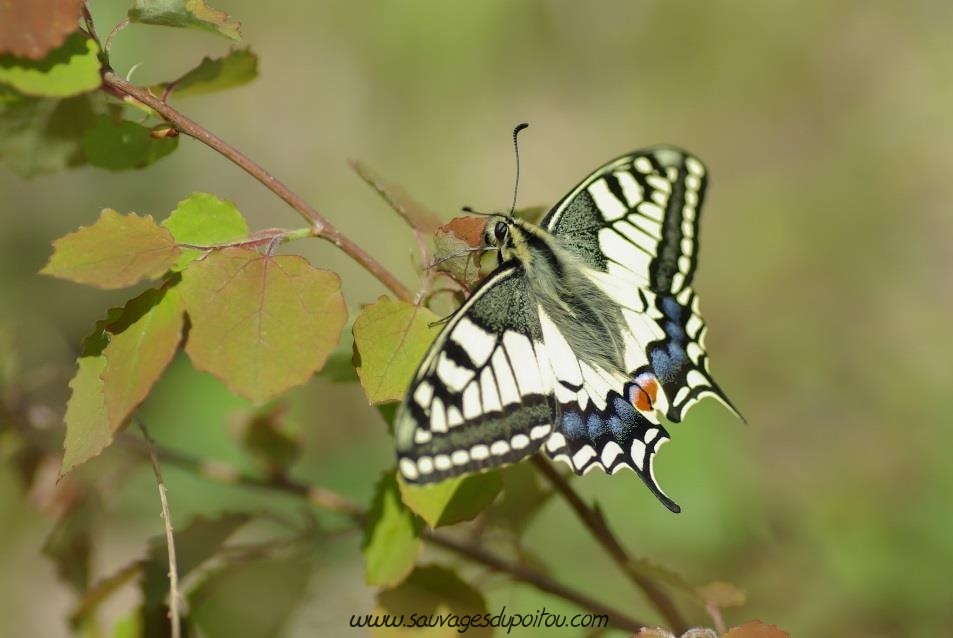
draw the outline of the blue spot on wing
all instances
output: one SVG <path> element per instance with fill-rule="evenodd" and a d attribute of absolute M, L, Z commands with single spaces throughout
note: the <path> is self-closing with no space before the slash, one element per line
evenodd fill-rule
<path fill-rule="evenodd" d="M 600 414 L 594 412 L 588 415 L 586 424 L 587 426 L 587 435 L 591 441 L 595 441 L 607 431 L 606 424 L 602 419 Z"/>
<path fill-rule="evenodd" d="M 584 423 L 580 412 L 568 409 L 564 406 L 559 424 L 560 428 L 564 435 L 570 439 L 577 439 L 585 435 Z"/>

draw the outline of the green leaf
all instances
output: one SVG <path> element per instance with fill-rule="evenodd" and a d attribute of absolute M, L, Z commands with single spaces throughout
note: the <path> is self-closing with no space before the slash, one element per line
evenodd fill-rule
<path fill-rule="evenodd" d="M 197 95 L 219 91 L 247 84 L 256 78 L 258 73 L 258 56 L 246 48 L 232 49 L 227 56 L 213 59 L 208 57 L 203 58 L 200 64 L 173 82 L 158 85 L 152 88 L 156 94 L 162 94 L 171 86 L 171 95 L 178 97 Z"/>
<path fill-rule="evenodd" d="M 218 198 L 212 194 L 196 192 L 180 202 L 167 219 L 161 225 L 171 232 L 177 243 L 204 246 L 209 246 L 247 238 L 249 233 L 247 223 L 233 203 Z M 203 252 L 197 249 L 183 248 L 179 259 L 171 268 L 177 271 L 182 269 Z"/>
<path fill-rule="evenodd" d="M 0 85 L 0 160 L 20 175 L 27 177 L 43 173 L 47 173 L 81 165 L 86 162 L 81 143 L 85 131 L 95 121 L 89 95 L 85 95 L 64 99 L 33 98 L 24 96 Z"/>
<path fill-rule="evenodd" d="M 130 121 L 118 120 L 106 115 L 95 116 L 93 124 L 86 130 L 82 142 L 82 147 L 88 162 L 92 165 L 114 171 L 145 168 L 173 152 L 178 147 L 178 137 L 158 136 L 153 134 L 152 128 Z"/>
<path fill-rule="evenodd" d="M 80 31 L 77 31 L 66 40 L 64 44 L 39 60 L 20 58 L 7 54 L 0 55 L 0 84 L 8 84 L 18 91 L 27 95 L 43 97 L 66 97 L 76 95 L 97 89 L 101 85 L 100 66 L 98 55 L 99 49 L 93 40 Z"/>
<path fill-rule="evenodd" d="M 142 401 L 170 361 L 178 346 L 183 325 L 183 307 L 176 289 L 150 290 L 131 300 L 121 309 L 111 309 L 106 319 L 98 322 L 95 330 L 85 342 L 83 355 L 78 362 L 78 372 L 70 383 L 72 392 L 64 419 L 67 427 L 64 445 L 65 450 L 60 473 L 64 475 L 80 464 L 97 455 L 111 443 L 115 434 L 135 407 Z"/>
<path fill-rule="evenodd" d="M 82 16 L 83 0 L 8 1 L 0 2 L 0 53 L 10 53 L 16 56 L 37 60 L 44 57 L 48 52 L 62 45 L 67 36 L 76 31 L 78 22 Z"/>
<path fill-rule="evenodd" d="M 484 617 L 490 615 L 482 594 L 464 581 L 455 573 L 441 566 L 428 565 L 419 567 L 397 587 L 378 593 L 375 614 L 404 615 L 405 621 L 402 625 L 410 624 L 413 615 L 415 626 L 383 627 L 371 628 L 371 635 L 380 638 L 406 637 L 457 638 L 462 635 L 486 638 L 493 635 L 492 626 L 469 625 L 474 620 L 479 619 L 483 625 L 493 625 L 493 616 L 488 623 L 483 623 Z M 496 627 L 501 623 L 497 617 Z"/>
<path fill-rule="evenodd" d="M 398 481 L 403 502 L 426 521 L 428 525 L 434 528 L 453 524 L 474 518 L 491 504 L 502 488 L 502 481 L 499 471 L 492 471 L 457 477 L 426 486 L 409 485 L 402 480 Z"/>
<path fill-rule="evenodd" d="M 371 585 L 391 587 L 399 583 L 412 571 L 421 548 L 420 533 L 424 525 L 401 501 L 394 471 L 386 471 L 375 487 L 374 495 L 365 526 L 362 548 L 364 556 L 366 581 Z"/>
<path fill-rule="evenodd" d="M 346 311 L 337 274 L 316 269 L 300 256 L 273 256 L 242 248 L 227 248 L 209 253 L 205 258 L 193 261 L 183 273 L 182 290 L 191 324 L 186 350 L 196 367 L 221 379 L 233 392 L 260 404 L 295 386 L 305 383 L 323 364 L 339 339 L 346 320 Z"/>
<path fill-rule="evenodd" d="M 188 595 L 192 621 L 199 626 L 205 638 L 270 638 L 279 635 L 295 609 L 307 598 L 311 570 L 310 557 L 302 554 L 228 565 L 214 572 Z"/>
<path fill-rule="evenodd" d="M 377 302 L 364 308 L 355 320 L 353 329 L 356 369 L 370 404 L 401 400 L 421 360 L 440 329 L 429 325 L 439 318 L 428 309 L 401 301 L 393 301 L 382 295 Z"/>
<path fill-rule="evenodd" d="M 348 161 L 351 168 L 369 185 L 414 229 L 426 235 L 432 235 L 442 223 L 440 216 L 410 196 L 401 186 L 383 179 L 365 164 L 359 161 Z"/>
<path fill-rule="evenodd" d="M 538 473 L 529 463 L 519 463 L 501 470 L 503 485 L 502 497 L 489 510 L 489 520 L 518 532 L 523 531 L 554 493 L 552 490 L 544 490 L 540 483 Z"/>
<path fill-rule="evenodd" d="M 96 223 L 88 227 L 83 227 L 53 242 L 54 251 L 49 261 L 39 273 L 105 289 L 121 288 L 133 285 L 142 279 L 157 278 L 167 271 L 178 259 L 180 252 L 171 233 L 157 225 L 150 215 L 144 217 L 134 214 L 123 215 L 111 209 L 104 209 Z"/>
<path fill-rule="evenodd" d="M 194 29 L 216 34 L 239 42 L 242 38 L 240 24 L 223 11 L 209 7 L 203 0 L 135 0 L 134 7 L 128 11 L 128 18 L 133 22 L 155 25 Z"/>

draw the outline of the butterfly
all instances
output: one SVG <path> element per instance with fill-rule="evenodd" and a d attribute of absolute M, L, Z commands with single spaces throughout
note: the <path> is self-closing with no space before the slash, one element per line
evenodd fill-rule
<path fill-rule="evenodd" d="M 539 451 L 570 466 L 577 475 L 599 468 L 610 474 L 630 467 L 667 508 L 678 513 L 681 508 L 664 493 L 654 477 L 653 458 L 669 437 L 657 415 L 677 423 L 699 399 L 712 395 L 741 417 L 712 378 L 704 345 L 706 326 L 699 313 L 698 298 L 691 286 L 698 259 L 698 222 L 707 182 L 707 170 L 697 158 L 678 148 L 658 145 L 624 155 L 595 170 L 553 207 L 537 225 L 510 214 L 491 215 L 484 234 L 485 249 L 497 251 L 498 265 L 447 322 L 423 359 L 395 418 L 395 432 L 399 472 L 407 483 L 426 484 L 519 461 Z"/>

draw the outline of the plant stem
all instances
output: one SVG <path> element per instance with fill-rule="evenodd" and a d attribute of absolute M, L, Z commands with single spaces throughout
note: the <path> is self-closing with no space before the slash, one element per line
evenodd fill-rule
<path fill-rule="evenodd" d="M 145 89 L 124 80 L 108 67 L 102 73 L 104 90 L 119 96 L 128 96 L 152 109 L 178 131 L 189 136 L 210 147 L 244 170 L 289 205 L 310 223 L 313 235 L 328 240 L 352 258 L 378 279 L 401 300 L 413 303 L 414 295 L 391 272 L 353 241 L 338 230 L 313 207 L 281 181 L 237 149 Z"/>
<path fill-rule="evenodd" d="M 632 560 L 626 549 L 620 544 L 600 513 L 585 503 L 568 482 L 553 466 L 548 460 L 538 454 L 532 457 L 532 462 L 560 494 L 585 526 L 629 579 L 642 590 L 675 634 L 679 635 L 688 630 L 688 625 L 674 604 L 671 598 L 653 582 L 634 569 Z"/>
<path fill-rule="evenodd" d="M 169 565 L 169 618 L 171 625 L 171 638 L 181 638 L 181 616 L 179 608 L 180 595 L 178 585 L 178 571 L 173 530 L 165 485 L 153 442 L 144 423 L 138 419 L 135 419 L 142 433 L 157 483 L 161 507 L 161 515 L 164 523 Z"/>
<path fill-rule="evenodd" d="M 612 626 L 634 633 L 639 632 L 646 624 L 636 620 L 581 593 L 569 588 L 554 580 L 521 564 L 506 561 L 478 545 L 463 543 L 445 535 L 431 531 L 424 535 L 424 540 L 464 556 L 495 571 L 506 574 L 515 580 L 529 584 L 541 590 L 574 603 L 578 606 L 595 614 L 607 616 Z"/>
<path fill-rule="evenodd" d="M 465 543 L 440 532 L 428 529 L 423 532 L 422 539 L 426 542 L 457 554 L 494 571 L 508 575 L 514 580 L 525 583 L 575 604 L 593 614 L 606 615 L 613 626 L 632 632 L 638 632 L 645 624 L 620 611 L 606 605 L 527 566 L 509 561 L 474 543 Z M 290 478 L 266 478 L 244 473 L 230 466 L 210 463 L 179 452 L 156 446 L 155 452 L 160 459 L 216 482 L 275 491 L 306 499 L 318 507 L 344 515 L 359 525 L 366 524 L 366 511 L 360 506 L 330 490 L 305 484 Z M 142 454 L 148 453 L 138 439 L 122 438 L 125 444 Z"/>

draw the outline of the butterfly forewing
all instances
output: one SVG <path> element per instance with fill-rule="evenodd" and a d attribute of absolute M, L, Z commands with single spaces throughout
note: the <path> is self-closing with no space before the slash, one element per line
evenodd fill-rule
<path fill-rule="evenodd" d="M 645 367 L 631 367 L 632 377 L 650 371 L 663 387 L 667 418 L 677 423 L 698 399 L 711 394 L 738 413 L 711 376 L 704 347 L 705 325 L 698 308 L 698 299 L 691 286 L 697 263 L 699 218 L 707 184 L 707 172 L 700 160 L 675 147 L 657 146 L 617 158 L 589 176 L 560 201 L 542 221 L 541 226 L 583 259 L 597 272 L 593 277 L 615 302 L 634 311 L 624 313 L 631 333 L 646 358 Z"/>
<path fill-rule="evenodd" d="M 543 344 L 539 320 L 528 298 L 524 270 L 520 263 L 513 263 L 496 271 L 482 283 L 439 335 L 417 373 L 395 422 L 399 467 L 404 478 L 410 482 L 427 483 L 519 460 L 537 451 L 552 430 L 552 375 Z"/>

